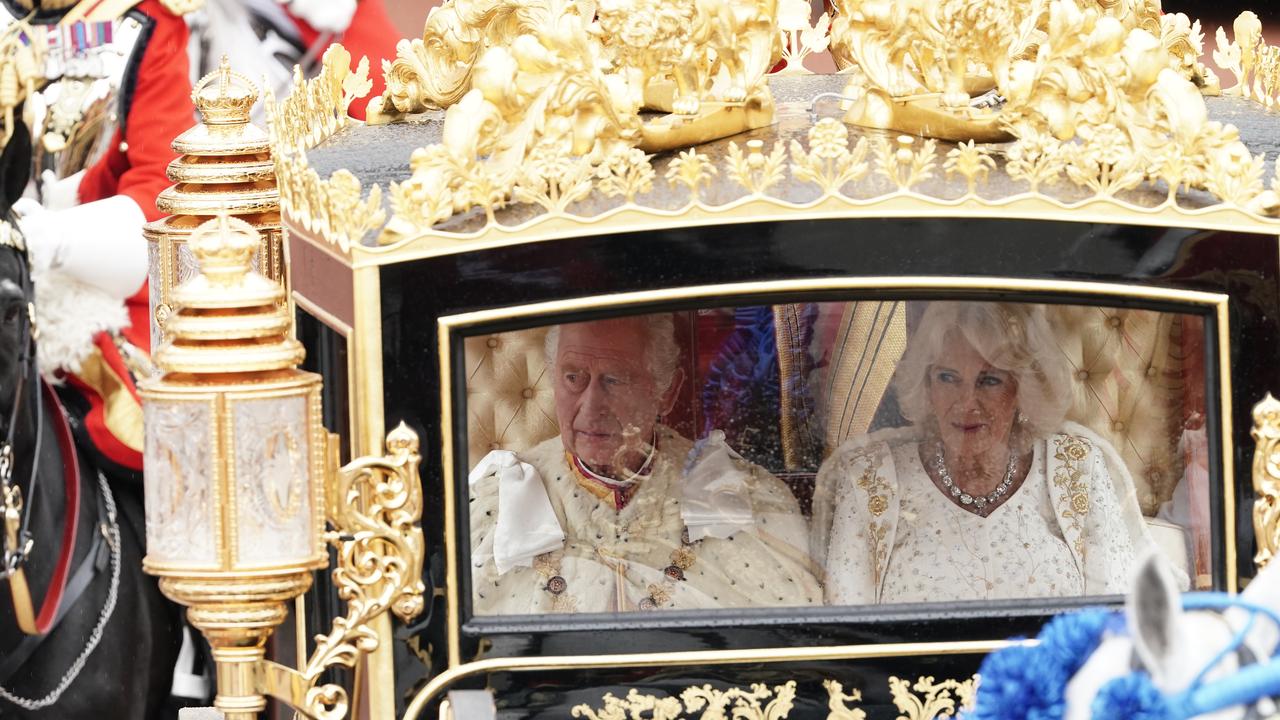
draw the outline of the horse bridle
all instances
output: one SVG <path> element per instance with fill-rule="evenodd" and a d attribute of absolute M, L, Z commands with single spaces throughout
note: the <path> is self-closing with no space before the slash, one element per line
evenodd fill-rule
<path fill-rule="evenodd" d="M 59 438 L 64 455 L 67 511 L 64 515 L 63 548 L 48 590 L 38 612 L 32 599 L 24 567 L 35 545 L 30 528 L 31 511 L 39 478 L 39 461 L 42 453 L 44 398 L 42 394 L 53 395 L 42 383 L 36 368 L 36 340 L 38 335 L 34 312 L 34 288 L 26 257 L 25 243 L 16 228 L 0 218 L 0 247 L 7 247 L 20 255 L 19 270 L 20 287 L 26 303 L 25 312 L 19 312 L 19 337 L 24 338 L 14 372 L 14 399 L 0 446 L 0 509 L 3 513 L 3 553 L 0 578 L 7 581 L 19 629 L 27 635 L 44 635 L 56 622 L 68 578 L 68 570 L 77 532 L 80 485 L 78 463 L 74 455 L 74 442 L 66 428 Z M 36 419 L 36 434 L 25 503 L 21 486 L 13 482 L 14 459 L 13 447 L 24 394 L 29 387 Z M 65 456 L 70 447 L 71 457 L 69 464 Z"/>
<path fill-rule="evenodd" d="M 20 313 L 19 337 L 24 339 L 14 371 L 13 393 L 14 397 L 5 428 L 4 438 L 0 443 L 0 492 L 2 496 L 4 516 L 4 548 L 3 563 L 0 567 L 0 577 L 9 578 L 22 567 L 32 547 L 32 538 L 29 530 L 30 506 L 24 506 L 21 488 L 11 481 L 14 467 L 13 445 L 24 394 L 34 364 L 33 311 L 29 309 L 26 313 Z M 0 246 L 8 247 L 16 253 L 25 254 L 25 244 L 17 229 L 0 218 Z M 31 279 L 26 262 L 19 262 L 20 286 L 24 298 L 31 298 Z M 31 473 L 33 482 L 37 476 L 43 423 L 37 422 L 36 444 Z M 37 402 L 38 414 L 42 404 Z"/>

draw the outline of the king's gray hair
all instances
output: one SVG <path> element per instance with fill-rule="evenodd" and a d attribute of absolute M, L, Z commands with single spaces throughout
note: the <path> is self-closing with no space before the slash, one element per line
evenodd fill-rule
<path fill-rule="evenodd" d="M 936 301 L 929 303 L 895 373 L 894 381 L 900 410 L 905 418 L 918 425 L 925 422 L 932 414 L 928 395 L 930 367 L 941 359 L 948 339 L 957 335 L 966 341 L 993 367 L 1010 373 L 1017 383 L 1017 407 L 1026 418 L 1027 429 L 1036 437 L 1045 437 L 1057 431 L 1069 408 L 1072 396 L 1070 365 L 1056 341 L 1047 319 L 1044 306 L 1039 304 L 951 301 Z"/>
<path fill-rule="evenodd" d="M 648 337 L 645 345 L 644 354 L 646 366 L 652 373 L 659 393 L 664 393 L 670 388 L 679 365 L 680 347 L 676 338 L 674 316 L 670 313 L 657 313 L 643 316 Z M 548 366 L 554 367 L 557 356 L 561 325 L 556 325 L 549 328 L 544 341 L 545 358 Z"/>

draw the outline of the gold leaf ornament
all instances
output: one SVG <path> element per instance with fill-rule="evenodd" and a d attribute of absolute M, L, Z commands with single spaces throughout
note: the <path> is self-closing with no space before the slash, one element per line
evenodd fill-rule
<path fill-rule="evenodd" d="M 1005 169 L 1010 178 L 1027 182 L 1031 193 L 1037 193 L 1041 187 L 1051 185 L 1057 182 L 1063 172 L 1064 164 L 1061 151 L 1062 143 L 1051 135 L 1031 127 L 1017 129 L 1014 133 L 1018 139 L 1006 153 L 1006 161 Z"/>
<path fill-rule="evenodd" d="M 650 162 L 651 157 L 638 148 L 617 149 L 609 155 L 597 170 L 599 189 L 608 197 L 622 196 L 627 204 L 633 204 L 637 196 L 651 190 L 656 174 Z"/>
<path fill-rule="evenodd" d="M 868 150 L 868 140 L 864 137 L 860 138 L 851 150 L 848 141 L 848 130 L 844 123 L 832 118 L 822 118 L 808 132 L 809 149 L 807 153 L 798 141 L 793 140 L 790 147 L 792 173 L 797 179 L 815 183 L 822 189 L 824 195 L 837 195 L 846 184 L 859 181 L 867 175 L 870 165 L 865 161 Z"/>
<path fill-rule="evenodd" d="M 1255 534 L 1258 549 L 1253 561 L 1261 568 L 1271 562 L 1280 550 L 1280 403 L 1269 393 L 1252 411 L 1254 423 L 1251 433 L 1256 444 L 1252 469 L 1252 478 L 1255 495 L 1253 517 Z"/>
<path fill-rule="evenodd" d="M 914 149 L 916 138 L 902 134 L 893 143 L 885 138 L 878 138 L 876 143 L 877 155 L 877 171 L 896 185 L 900 191 L 907 191 L 916 185 L 932 177 L 936 164 L 936 141 L 932 139 L 924 140 L 919 149 Z"/>
<path fill-rule="evenodd" d="M 785 176 L 786 147 L 781 143 L 775 143 L 771 152 L 766 155 L 763 151 L 763 141 L 757 139 L 747 141 L 745 154 L 737 142 L 731 142 L 728 147 L 726 175 L 754 195 L 763 195 L 770 188 L 782 181 Z"/>
<path fill-rule="evenodd" d="M 972 140 L 967 143 L 962 143 L 957 147 L 948 152 L 944 167 L 944 171 L 948 177 L 958 174 L 966 180 L 968 195 L 974 195 L 977 181 L 985 179 L 996 164 L 985 148 L 979 147 Z"/>
<path fill-rule="evenodd" d="M 716 175 L 718 171 L 706 155 L 699 155 L 695 149 L 679 152 L 678 157 L 670 162 L 665 177 L 671 184 L 679 183 L 688 188 L 690 193 L 690 202 L 696 204 L 700 202 L 698 189 Z"/>

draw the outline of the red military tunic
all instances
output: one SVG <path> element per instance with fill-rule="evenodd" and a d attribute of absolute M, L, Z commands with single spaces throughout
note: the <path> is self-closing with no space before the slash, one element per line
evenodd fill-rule
<path fill-rule="evenodd" d="M 144 0 L 134 8 L 150 19 L 150 29 L 135 49 L 126 76 L 134 79 L 126 85 L 122 121 L 104 155 L 86 171 L 78 192 L 82 204 L 119 195 L 127 196 L 140 207 L 148 222 L 164 216 L 156 207 L 156 196 L 171 184 L 166 174 L 167 165 L 177 156 L 170 147 L 173 139 L 194 124 L 189 73 L 187 25 L 182 18 L 166 9 L 159 0 Z M 68 383 L 83 393 L 88 406 L 83 425 L 94 445 L 109 460 L 132 471 L 142 469 L 142 435 L 140 401 L 125 355 L 113 337 L 101 332 L 95 339 L 98 351 Z M 145 282 L 127 302 L 131 325 L 121 333 L 130 344 L 146 353 L 150 350 L 148 292 Z"/>

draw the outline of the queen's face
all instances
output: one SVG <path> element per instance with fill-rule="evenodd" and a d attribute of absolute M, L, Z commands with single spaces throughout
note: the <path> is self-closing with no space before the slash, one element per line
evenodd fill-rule
<path fill-rule="evenodd" d="M 993 367 L 958 333 L 949 333 L 939 358 L 928 370 L 928 390 L 930 403 L 948 456 L 954 458 L 976 458 L 993 451 L 1006 453 L 1017 407 L 1017 383 L 1011 373 Z"/>

